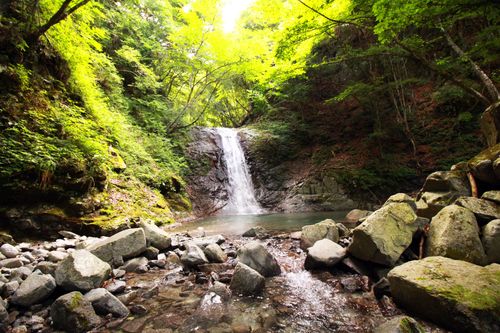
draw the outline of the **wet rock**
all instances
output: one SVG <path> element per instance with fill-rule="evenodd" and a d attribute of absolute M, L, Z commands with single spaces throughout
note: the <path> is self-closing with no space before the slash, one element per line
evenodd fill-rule
<path fill-rule="evenodd" d="M 456 205 L 450 205 L 441 210 L 432 220 L 430 226 L 428 236 L 426 243 L 426 252 L 428 256 L 442 256 L 454 259 L 467 261 L 478 264 L 486 264 L 486 256 L 479 237 L 479 229 L 474 214 L 467 209 Z"/>
<path fill-rule="evenodd" d="M 269 234 L 267 232 L 264 228 L 260 226 L 256 226 L 251 228 L 242 234 L 242 237 L 254 237 L 260 239 L 264 239 L 269 238 Z"/>
<path fill-rule="evenodd" d="M 174 252 L 169 252 L 166 258 L 166 260 L 167 264 L 174 265 L 180 265 L 181 263 L 180 257 Z"/>
<path fill-rule="evenodd" d="M 101 259 L 111 264 L 119 265 L 118 263 L 123 259 L 131 258 L 140 254 L 146 249 L 146 240 L 144 230 L 140 228 L 135 228 L 122 231 L 108 238 L 95 243 L 89 246 L 87 250 Z"/>
<path fill-rule="evenodd" d="M 87 291 L 99 287 L 109 276 L 111 272 L 111 268 L 108 263 L 103 261 L 93 254 L 86 250 L 76 250 L 60 263 L 55 273 L 57 285 L 58 285 L 67 290 L 76 290 Z"/>
<path fill-rule="evenodd" d="M 489 221 L 495 219 L 500 219 L 500 206 L 492 201 L 470 197 L 461 197 L 456 200 L 455 204 L 463 207 L 468 209 L 473 212 L 480 221 L 483 220 Z"/>
<path fill-rule="evenodd" d="M 40 302 L 52 294 L 52 293 L 56 287 L 56 281 L 52 276 L 47 274 L 45 275 L 34 273 L 29 276 L 25 281 L 23 281 L 12 297 L 12 303 L 26 307 Z"/>
<path fill-rule="evenodd" d="M 482 243 L 489 263 L 500 263 L 500 219 L 497 219 L 490 222 L 483 228 Z"/>
<path fill-rule="evenodd" d="M 225 242 L 225 238 L 221 235 L 214 235 L 212 236 L 203 237 L 199 238 L 195 238 L 189 241 L 189 243 L 190 243 L 203 248 L 209 245 L 210 244 L 219 244 L 219 245 Z"/>
<path fill-rule="evenodd" d="M 55 277 L 55 272 L 58 266 L 56 263 L 45 261 L 39 262 L 35 269 L 39 270 L 44 274 L 49 274 Z"/>
<path fill-rule="evenodd" d="M 63 230 L 58 232 L 62 237 L 69 239 L 78 239 L 81 237 L 75 233 L 71 232 L 72 231 L 67 231 Z"/>
<path fill-rule="evenodd" d="M 237 253 L 237 257 L 240 262 L 254 269 L 264 276 L 267 277 L 278 275 L 282 272 L 279 265 L 275 258 L 269 252 L 261 242 L 257 241 L 253 241 L 244 245 L 238 249 Z"/>
<path fill-rule="evenodd" d="M 443 257 L 429 257 L 422 260 L 408 262 L 391 270 L 388 276 L 392 296 L 397 304 L 422 318 L 430 320 L 454 332 L 494 332 L 499 330 L 500 326 L 499 316 L 500 292 L 500 265 L 494 264 L 484 267 L 479 266 L 463 261 L 455 260 Z"/>
<path fill-rule="evenodd" d="M 221 297 L 222 300 L 227 301 L 231 298 L 231 291 L 229 287 L 225 284 L 218 281 L 215 281 L 211 287 L 210 286 L 209 291 L 213 292 Z"/>
<path fill-rule="evenodd" d="M 213 243 L 206 246 L 203 250 L 207 258 L 210 262 L 217 263 L 222 263 L 226 261 L 227 260 L 227 256 L 218 244 Z"/>
<path fill-rule="evenodd" d="M 157 226 L 153 223 L 144 221 L 141 221 L 141 226 L 144 231 L 146 239 L 148 244 L 160 250 L 166 249 L 170 247 L 172 242 L 171 238 L 168 233 L 163 230 Z"/>
<path fill-rule="evenodd" d="M 133 272 L 142 273 L 147 271 L 148 259 L 144 257 L 140 257 L 138 258 L 134 258 L 129 260 L 121 267 L 119 267 L 127 272 Z"/>
<path fill-rule="evenodd" d="M 145 257 L 150 260 L 156 260 L 160 252 L 157 248 L 150 246 L 151 247 L 147 247 L 145 251 L 141 254 Z"/>
<path fill-rule="evenodd" d="M 99 325 L 101 321 L 100 317 L 95 312 L 90 302 L 84 298 L 84 296 L 79 292 L 73 292 L 60 296 L 51 306 L 50 312 L 52 319 L 54 329 L 63 330 L 67 332 L 82 333 L 87 332 Z"/>
<path fill-rule="evenodd" d="M 383 295 L 390 295 L 390 285 L 388 280 L 385 277 L 381 279 L 378 282 L 373 285 L 373 291 L 374 295 L 377 299 L 381 299 Z"/>
<path fill-rule="evenodd" d="M 116 317 L 127 317 L 130 313 L 127 307 L 117 298 L 104 288 L 98 288 L 90 291 L 84 295 L 84 298 L 91 303 L 94 309 L 97 313 L 101 315 L 105 315 L 109 313 Z"/>
<path fill-rule="evenodd" d="M 300 247 L 304 250 L 314 245 L 315 242 L 324 238 L 329 239 L 334 242 L 339 242 L 339 233 L 338 228 L 335 221 L 329 219 L 325 220 L 315 224 L 302 227 L 302 232 L 301 236 Z"/>
<path fill-rule="evenodd" d="M 400 316 L 393 318 L 377 327 L 374 329 L 373 333 L 424 333 L 426 332 L 423 326 L 419 324 L 416 320 L 410 317 L 406 316 Z"/>
<path fill-rule="evenodd" d="M 365 218 L 371 214 L 372 212 L 367 210 L 353 209 L 346 215 L 346 221 L 348 222 L 355 223 L 364 218 Z"/>
<path fill-rule="evenodd" d="M 413 235 L 417 229 L 415 221 L 417 217 L 411 206 L 405 203 L 389 203 L 373 213 L 360 225 L 353 230 L 353 239 L 348 248 L 348 252 L 360 259 L 388 266 L 394 265 L 404 251 L 411 243 Z"/>
<path fill-rule="evenodd" d="M 125 276 L 126 272 L 125 270 L 121 269 L 113 269 L 112 272 L 113 277 L 117 278 L 121 278 L 121 277 Z"/>
<path fill-rule="evenodd" d="M 487 191 L 486 193 L 485 191 L 481 197 L 481 199 L 491 201 L 497 204 L 500 204 L 500 191 Z"/>
<path fill-rule="evenodd" d="M 63 260 L 64 259 L 68 256 L 68 253 L 60 251 L 51 251 L 48 255 L 48 260 L 52 262 L 56 263 Z"/>
<path fill-rule="evenodd" d="M 19 250 L 15 247 L 10 244 L 6 243 L 0 247 L 0 253 L 1 253 L 7 258 L 14 258 L 20 254 Z"/>
<path fill-rule="evenodd" d="M 187 267 L 188 268 L 194 268 L 202 264 L 207 264 L 208 260 L 205 255 L 202 249 L 196 245 L 192 244 L 187 244 L 186 249 L 182 255 L 180 259 L 183 265 Z"/>
<path fill-rule="evenodd" d="M 113 280 L 111 283 L 107 284 L 105 288 L 111 293 L 114 294 L 118 294 L 124 292 L 127 286 L 125 281 L 117 280 Z"/>
<path fill-rule="evenodd" d="M 22 260 L 19 258 L 12 258 L 8 259 L 4 259 L 0 261 L 0 268 L 6 267 L 4 268 L 15 268 L 20 267 L 24 265 Z"/>
<path fill-rule="evenodd" d="M 345 257 L 346 253 L 346 249 L 342 247 L 336 243 L 328 239 L 323 239 L 318 241 L 311 247 L 306 251 L 308 251 L 304 266 L 306 270 L 310 270 L 318 268 L 329 268 L 335 265 Z"/>
<path fill-rule="evenodd" d="M 147 313 L 148 312 L 147 308 L 142 305 L 138 304 L 134 304 L 130 306 L 130 311 L 132 314 L 139 315 L 143 315 Z"/>
<path fill-rule="evenodd" d="M 251 295 L 256 294 L 261 292 L 265 285 L 265 279 L 259 272 L 244 264 L 240 262 L 236 265 L 232 279 L 230 285 L 230 289 L 237 293 L 240 293 L 246 295 Z"/>

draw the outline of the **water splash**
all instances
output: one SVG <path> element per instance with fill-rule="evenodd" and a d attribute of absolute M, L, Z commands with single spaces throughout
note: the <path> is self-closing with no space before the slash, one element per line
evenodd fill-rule
<path fill-rule="evenodd" d="M 232 214 L 236 215 L 245 214 L 255 214 L 262 213 L 263 211 L 256 199 L 253 185 L 242 147 L 239 139 L 237 130 L 229 128 L 217 128 L 216 130 L 221 139 L 223 154 L 223 158 L 227 169 L 228 183 L 227 187 L 229 196 L 228 204 L 224 207 L 223 212 L 226 214 Z"/>

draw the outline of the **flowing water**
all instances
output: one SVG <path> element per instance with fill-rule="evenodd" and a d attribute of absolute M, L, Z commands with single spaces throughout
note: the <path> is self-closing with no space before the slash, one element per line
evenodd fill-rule
<path fill-rule="evenodd" d="M 232 214 L 236 215 L 245 214 L 257 214 L 263 211 L 256 199 L 252 181 L 246 161 L 243 149 L 239 140 L 237 130 L 230 128 L 217 128 L 216 130 L 221 139 L 223 154 L 223 158 L 226 168 L 228 179 L 227 189 L 229 196 L 228 204 L 223 209 L 223 214 Z"/>

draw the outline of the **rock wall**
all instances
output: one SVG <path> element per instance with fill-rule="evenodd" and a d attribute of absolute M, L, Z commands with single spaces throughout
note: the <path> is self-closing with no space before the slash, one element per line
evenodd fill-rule
<path fill-rule="evenodd" d="M 297 161 L 297 163 L 285 162 L 277 166 L 271 165 L 254 153 L 251 147 L 254 138 L 258 135 L 255 131 L 248 129 L 242 129 L 239 134 L 247 159 L 255 188 L 257 200 L 267 210 L 273 212 L 292 212 L 342 210 L 347 210 L 360 206 L 355 201 L 348 197 L 342 186 L 338 184 L 335 178 L 322 171 L 308 170 L 303 169 L 304 163 Z M 199 216 L 212 214 L 224 207 L 228 199 L 226 185 L 228 180 L 220 146 L 220 139 L 215 130 L 210 128 L 195 128 L 191 133 L 191 143 L 187 149 L 191 172 L 188 178 L 188 192 L 193 203 L 193 208 L 195 215 Z"/>

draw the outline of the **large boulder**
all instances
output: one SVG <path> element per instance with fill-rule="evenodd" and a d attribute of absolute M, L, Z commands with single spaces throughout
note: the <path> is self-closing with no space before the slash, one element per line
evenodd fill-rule
<path fill-rule="evenodd" d="M 51 306 L 50 313 L 53 323 L 53 327 L 57 330 L 62 330 L 71 333 L 82 333 L 90 331 L 101 323 L 101 319 L 95 312 L 90 302 L 84 298 L 84 296 L 79 292 L 72 292 L 59 297 Z"/>
<path fill-rule="evenodd" d="M 189 243 L 188 243 L 185 250 L 181 256 L 180 260 L 181 260 L 182 264 L 188 268 L 195 268 L 199 265 L 206 264 L 209 262 L 205 255 L 203 251 L 199 246 Z"/>
<path fill-rule="evenodd" d="M 91 303 L 96 313 L 103 315 L 111 314 L 116 317 L 127 317 L 130 313 L 128 309 L 118 298 L 113 295 L 107 290 L 103 288 L 98 288 L 90 291 L 84 295 L 84 298 Z"/>
<path fill-rule="evenodd" d="M 236 265 L 232 279 L 230 285 L 230 289 L 237 293 L 240 293 L 246 295 L 252 295 L 261 292 L 265 285 L 265 279 L 260 273 L 248 266 L 240 262 Z"/>
<path fill-rule="evenodd" d="M 380 325 L 373 330 L 373 333 L 426 333 L 425 329 L 414 319 L 410 317 L 406 316 L 397 316 Z"/>
<path fill-rule="evenodd" d="M 422 260 L 411 261 L 396 267 L 389 272 L 388 277 L 393 298 L 397 304 L 418 316 L 432 321 L 454 332 L 500 332 L 500 265 L 494 264 L 484 267 L 478 266 L 467 262 L 441 257 L 428 257 Z"/>
<path fill-rule="evenodd" d="M 46 275 L 35 273 L 33 273 L 26 278 L 21 284 L 14 294 L 11 300 L 13 304 L 15 304 L 27 307 L 40 302 L 52 294 L 52 293 L 56 287 L 56 282 L 54 278 L 50 275 Z"/>
<path fill-rule="evenodd" d="M 487 200 L 471 197 L 461 197 L 456 200 L 455 204 L 466 208 L 473 212 L 480 221 L 489 221 L 495 219 L 500 219 L 500 207 L 497 203 Z"/>
<path fill-rule="evenodd" d="M 417 217 L 412 207 L 406 203 L 389 203 L 373 213 L 360 225 L 353 230 L 353 238 L 352 242 L 348 248 L 348 252 L 360 259 L 388 266 L 394 265 L 406 248 L 411 244 L 412 238 L 418 227 L 416 222 Z"/>
<path fill-rule="evenodd" d="M 486 256 L 479 237 L 479 228 L 474 215 L 470 210 L 456 205 L 450 205 L 441 210 L 432 220 L 430 226 L 426 243 L 426 254 L 429 256 L 442 256 L 458 260 L 462 260 L 481 265 L 486 263 Z"/>
<path fill-rule="evenodd" d="M 135 228 L 124 230 L 106 239 L 94 243 L 87 247 L 88 250 L 101 259 L 111 264 L 123 262 L 123 259 L 131 258 L 140 254 L 146 249 L 146 239 L 144 231 L 142 228 Z"/>
<path fill-rule="evenodd" d="M 338 228 L 335 221 L 331 219 L 327 219 L 315 224 L 302 227 L 302 231 L 300 243 L 300 247 L 304 250 L 314 245 L 315 242 L 324 238 L 329 239 L 334 242 L 339 242 L 339 233 Z"/>
<path fill-rule="evenodd" d="M 500 263 L 500 219 L 497 219 L 490 222 L 483 228 L 482 241 L 485 252 L 489 263 Z"/>
<path fill-rule="evenodd" d="M 155 223 L 145 221 L 141 221 L 141 226 L 144 231 L 147 243 L 152 246 L 160 250 L 168 249 L 171 245 L 171 237 L 163 230 L 154 224 Z"/>
<path fill-rule="evenodd" d="M 110 265 L 88 251 L 86 250 L 76 250 L 60 263 L 56 270 L 55 274 L 57 285 L 69 291 L 75 290 L 86 291 L 99 287 L 110 275 L 111 271 Z"/>
<path fill-rule="evenodd" d="M 497 167 L 496 162 L 500 155 L 500 143 L 499 143 L 483 151 L 477 155 L 468 162 L 468 165 L 474 177 L 479 180 L 483 182 L 497 187 L 500 183 L 500 178 L 496 171 Z"/>
<path fill-rule="evenodd" d="M 466 173 L 463 171 L 456 170 L 452 171 L 441 171 L 435 172 L 429 175 L 426 180 L 423 187 L 418 195 L 416 204 L 417 208 L 417 215 L 422 217 L 431 218 L 439 212 L 443 208 L 453 202 L 461 196 L 467 196 L 471 195 L 470 185 L 468 181 Z"/>
<path fill-rule="evenodd" d="M 398 193 L 389 197 L 383 205 L 387 205 L 391 203 L 406 203 L 410 205 L 416 212 L 417 209 L 416 204 L 414 199 L 407 194 L 403 193 Z"/>
<path fill-rule="evenodd" d="M 306 270 L 309 270 L 317 268 L 328 268 L 332 267 L 344 258 L 346 254 L 346 249 L 334 242 L 328 239 L 323 239 L 316 242 L 313 246 L 309 248 L 305 261 L 304 266 Z"/>
<path fill-rule="evenodd" d="M 276 260 L 261 242 L 257 241 L 253 241 L 246 244 L 238 249 L 237 253 L 237 257 L 240 262 L 254 269 L 264 276 L 267 277 L 278 275 L 282 272 L 281 271 L 280 266 Z"/>

